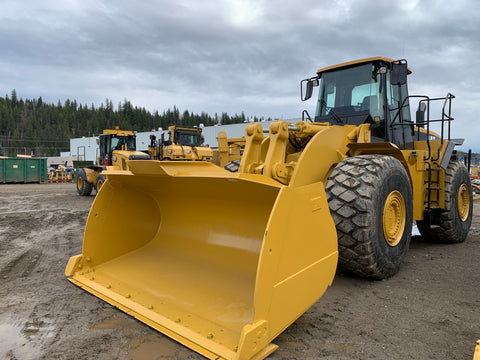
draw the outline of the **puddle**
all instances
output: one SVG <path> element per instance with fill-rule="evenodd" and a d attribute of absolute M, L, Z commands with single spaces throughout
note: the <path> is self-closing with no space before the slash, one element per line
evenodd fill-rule
<path fill-rule="evenodd" d="M 177 343 L 170 339 L 162 335 L 148 335 L 150 336 L 136 337 L 132 338 L 129 344 L 128 357 L 131 360 L 140 360 L 175 359 L 175 355 L 177 351 Z"/>
<path fill-rule="evenodd" d="M 0 358 L 5 359 L 14 359 L 31 360 L 38 359 L 39 355 L 40 349 L 32 345 L 29 340 L 22 333 L 24 326 L 21 324 L 8 324 L 0 323 Z"/>
<path fill-rule="evenodd" d="M 52 338 L 55 334 L 55 326 L 48 322 L 41 320 L 34 320 L 30 321 L 27 321 L 22 329 L 22 333 L 29 339 L 43 339 L 41 340 Z"/>
<path fill-rule="evenodd" d="M 191 354 L 189 349 L 185 348 L 181 345 L 160 333 L 146 335 L 136 335 L 131 337 L 128 346 L 128 360 L 165 360 L 182 359 L 186 358 Z M 123 330 L 130 329 L 130 332 L 126 332 L 130 337 L 133 331 L 138 334 L 138 330 L 144 329 L 144 325 L 129 318 L 113 316 L 98 322 L 90 327 L 90 329 L 121 329 Z"/>
<path fill-rule="evenodd" d="M 132 319 L 116 317 L 112 317 L 103 320 L 91 326 L 90 329 L 119 329 L 119 328 L 123 329 L 127 328 L 128 329 L 137 329 L 141 327 L 136 321 L 132 321 Z"/>

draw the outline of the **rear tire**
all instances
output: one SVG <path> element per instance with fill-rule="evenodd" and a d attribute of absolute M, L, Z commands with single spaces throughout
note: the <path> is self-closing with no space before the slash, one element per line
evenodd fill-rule
<path fill-rule="evenodd" d="M 100 173 L 96 176 L 95 188 L 96 188 L 97 195 L 103 185 L 106 179 L 105 176 Z"/>
<path fill-rule="evenodd" d="M 93 184 L 88 182 L 86 173 L 84 169 L 85 168 L 81 168 L 78 173 L 77 175 L 77 179 L 76 183 L 77 191 L 80 196 L 89 196 L 91 193 L 93 188 Z"/>
<path fill-rule="evenodd" d="M 427 230 L 426 221 L 417 221 L 417 226 L 423 238 L 429 241 L 447 243 L 456 243 L 463 242 L 467 236 L 471 225 L 473 212 L 473 204 L 472 189 L 468 172 L 465 166 L 460 162 L 456 160 L 451 160 L 445 172 L 445 208 L 440 217 L 439 226 Z"/>
<path fill-rule="evenodd" d="M 326 189 L 329 206 L 337 231 L 339 250 L 339 266 L 345 270 L 365 278 L 378 279 L 384 279 L 392 276 L 397 272 L 408 250 L 410 241 L 413 215 L 412 192 L 408 176 L 402 164 L 393 157 L 381 155 L 363 155 L 344 159 L 333 171 L 327 183 Z"/>

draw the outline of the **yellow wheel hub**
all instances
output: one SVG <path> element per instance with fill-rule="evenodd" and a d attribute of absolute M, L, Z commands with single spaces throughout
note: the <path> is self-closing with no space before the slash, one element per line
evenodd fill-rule
<path fill-rule="evenodd" d="M 406 210 L 405 203 L 403 197 L 399 191 L 392 191 L 388 196 L 385 202 L 383 213 L 383 230 L 385 238 L 388 244 L 392 247 L 398 245 L 402 238 L 404 232 L 406 219 Z"/>
<path fill-rule="evenodd" d="M 79 175 L 77 179 L 77 184 L 79 189 L 82 189 L 82 179 Z"/>
<path fill-rule="evenodd" d="M 469 195 L 468 188 L 466 184 L 462 184 L 459 189 L 457 199 L 457 208 L 459 217 L 462 222 L 467 220 L 468 216 L 469 216 L 470 206 L 470 200 Z"/>

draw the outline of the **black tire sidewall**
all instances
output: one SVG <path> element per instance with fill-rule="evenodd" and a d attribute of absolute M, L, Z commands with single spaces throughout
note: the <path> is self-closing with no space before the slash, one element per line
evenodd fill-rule
<path fill-rule="evenodd" d="M 402 165 L 398 162 L 398 166 L 387 168 L 379 188 L 372 196 L 372 200 L 375 223 L 374 225 L 375 233 L 371 235 L 376 239 L 371 244 L 374 249 L 373 253 L 376 255 L 376 262 L 383 273 L 388 277 L 397 272 L 408 250 L 411 237 L 411 226 L 413 219 L 412 192 L 409 179 Z M 383 228 L 383 212 L 386 200 L 389 194 L 396 190 L 402 195 L 405 207 L 405 229 L 399 243 L 395 246 L 390 246 L 385 238 Z M 383 169 L 379 172 L 384 172 Z"/>
<path fill-rule="evenodd" d="M 443 243 L 459 243 L 464 241 L 468 234 L 471 225 L 473 213 L 473 204 L 472 189 L 468 172 L 465 166 L 457 160 L 451 160 L 445 173 L 445 205 L 444 210 L 440 217 L 439 227 L 427 229 L 425 220 L 421 220 L 417 221 L 417 226 L 423 238 L 428 241 Z M 464 222 L 460 219 L 457 206 L 458 196 L 458 192 L 462 184 L 466 184 L 469 194 L 469 212 L 468 217 Z"/>
<path fill-rule="evenodd" d="M 82 179 L 82 186 L 83 187 L 79 188 L 78 183 L 78 179 L 77 180 L 76 185 L 77 191 L 80 196 L 88 196 L 92 193 L 93 184 L 89 183 L 87 179 L 87 175 L 85 170 L 83 168 L 79 170 L 78 174 L 78 178 L 79 178 Z"/>
<path fill-rule="evenodd" d="M 103 186 L 106 180 L 105 176 L 100 173 L 99 173 L 96 178 L 95 185 L 96 193 L 97 191 L 97 194 L 100 189 L 98 187 L 98 184 L 101 180 L 101 184 L 100 188 Z"/>
<path fill-rule="evenodd" d="M 459 163 L 458 168 L 455 172 L 453 178 L 451 188 L 446 195 L 450 197 L 449 208 L 446 209 L 448 213 L 448 218 L 452 220 L 452 225 L 455 236 L 455 242 L 459 242 L 464 241 L 469 231 L 471 225 L 473 208 L 472 188 L 469 180 L 469 176 L 465 167 Z M 458 213 L 457 203 L 458 199 L 458 191 L 463 184 L 466 184 L 469 194 L 469 211 L 468 218 L 464 221 L 461 220 Z"/>
<path fill-rule="evenodd" d="M 76 184 L 78 194 L 82 196 L 84 195 L 85 191 L 86 184 L 87 180 L 87 177 L 84 169 L 80 169 L 77 175 L 78 176 Z M 78 183 L 79 183 L 78 179 L 81 179 L 81 186 L 80 188 Z"/>
<path fill-rule="evenodd" d="M 339 248 L 339 264 L 340 268 L 365 278 L 376 279 L 383 279 L 393 276 L 398 270 L 407 252 L 410 243 L 413 214 L 412 191 L 409 178 L 405 169 L 399 160 L 389 155 L 361 155 L 345 159 L 336 166 L 327 181 L 326 190 L 330 210 L 336 226 Z M 385 238 L 383 228 L 383 215 L 386 199 L 393 191 L 397 191 L 402 195 L 405 207 L 405 228 L 399 243 L 395 246 L 390 246 Z"/>

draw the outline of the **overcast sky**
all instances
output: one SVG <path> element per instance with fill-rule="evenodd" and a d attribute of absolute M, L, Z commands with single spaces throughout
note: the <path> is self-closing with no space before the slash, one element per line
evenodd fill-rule
<path fill-rule="evenodd" d="M 206 112 L 212 115 L 224 112 L 287 119 L 300 117 L 303 108 L 314 114 L 314 101 L 302 103 L 299 98 L 299 83 L 301 79 L 313 76 L 318 68 L 346 61 L 373 56 L 383 56 L 397 59 L 406 58 L 413 73 L 409 78 L 409 94 L 423 94 L 438 98 L 451 91 L 456 97 L 453 104 L 454 122 L 451 136 L 467 139 L 462 149 L 472 148 L 480 153 L 480 87 L 480 1 L 428 1 L 406 0 L 397 1 L 311 0 L 280 1 L 244 0 L 209 1 L 205 0 L 124 1 L 120 0 L 21 0 L 2 0 L 0 6 L 0 91 L 7 95 L 15 88 L 18 97 L 31 99 L 41 97 L 44 101 L 55 104 L 68 98 L 83 104 L 100 106 L 108 97 L 115 105 L 127 98 L 135 106 L 161 112 L 176 105 L 181 111 Z"/>

